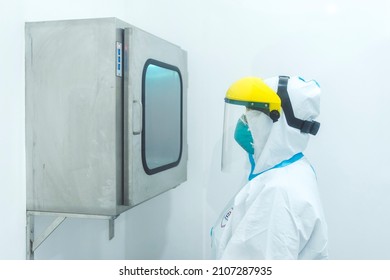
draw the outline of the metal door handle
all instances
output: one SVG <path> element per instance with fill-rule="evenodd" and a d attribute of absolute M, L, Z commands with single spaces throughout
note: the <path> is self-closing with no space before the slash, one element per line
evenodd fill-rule
<path fill-rule="evenodd" d="M 137 104 L 138 104 L 139 110 L 139 126 L 138 130 L 133 124 L 133 135 L 137 135 L 141 134 L 143 127 L 143 109 L 142 102 L 139 100 L 133 100 L 133 119 L 136 119 L 135 116 L 134 112 L 136 112 L 135 109 Z"/>

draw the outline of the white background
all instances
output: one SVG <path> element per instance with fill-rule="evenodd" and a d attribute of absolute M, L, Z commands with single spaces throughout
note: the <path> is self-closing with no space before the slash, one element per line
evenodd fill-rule
<path fill-rule="evenodd" d="M 180 0 L 105 0 L 37 1 L 0 0 L 0 255 L 0 259 L 24 259 L 25 253 L 24 58 L 24 22 L 48 20 L 105 17 L 116 17 L 178 45 L 188 52 L 189 78 L 188 107 L 189 167 L 188 182 L 121 215 L 116 221 L 116 238 L 108 242 L 108 227 L 106 221 L 66 220 L 36 252 L 36 259 L 210 259 L 209 230 L 224 205 L 242 184 L 241 178 L 220 173 L 220 162 L 223 113 L 223 97 L 228 86 L 240 77 L 251 75 L 267 77 L 283 74 L 300 76 L 318 81 L 322 89 L 321 131 L 312 139 L 306 154 L 317 170 L 320 191 L 329 228 L 329 249 L 331 259 L 390 259 L 390 189 L 389 170 L 390 140 L 388 107 L 390 103 L 390 2 L 385 0 L 294 1 L 270 0 L 204 0 L 200 1 Z M 38 231 L 48 221 L 38 222 Z"/>

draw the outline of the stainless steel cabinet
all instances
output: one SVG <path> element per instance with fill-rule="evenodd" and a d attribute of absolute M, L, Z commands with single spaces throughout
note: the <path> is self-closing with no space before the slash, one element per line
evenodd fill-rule
<path fill-rule="evenodd" d="M 187 53 L 177 46 L 115 18 L 26 23 L 26 122 L 27 210 L 36 211 L 106 215 L 117 215 L 128 209 L 176 186 L 187 179 Z"/>

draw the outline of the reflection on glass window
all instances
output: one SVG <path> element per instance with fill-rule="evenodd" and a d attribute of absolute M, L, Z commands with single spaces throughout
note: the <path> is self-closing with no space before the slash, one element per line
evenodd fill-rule
<path fill-rule="evenodd" d="M 143 162 L 145 171 L 149 174 L 153 174 L 177 165 L 180 160 L 182 145 L 182 85 L 180 73 L 178 68 L 152 60 L 148 60 L 144 68 L 143 81 L 143 116 L 144 126 L 142 138 L 143 143 L 142 152 Z"/>

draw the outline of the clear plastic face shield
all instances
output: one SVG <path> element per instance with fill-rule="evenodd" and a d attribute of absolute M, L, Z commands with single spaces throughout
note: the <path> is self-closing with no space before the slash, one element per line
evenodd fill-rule
<path fill-rule="evenodd" d="M 224 119 L 223 142 L 221 165 L 221 170 L 224 172 L 234 173 L 244 171 L 248 172 L 251 166 L 249 160 L 249 156 L 253 154 L 254 160 L 260 154 L 266 143 L 272 127 L 273 122 L 268 115 L 260 111 L 246 108 L 245 106 L 225 103 Z"/>

